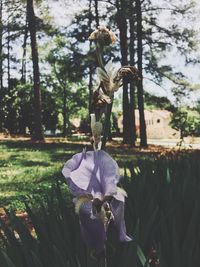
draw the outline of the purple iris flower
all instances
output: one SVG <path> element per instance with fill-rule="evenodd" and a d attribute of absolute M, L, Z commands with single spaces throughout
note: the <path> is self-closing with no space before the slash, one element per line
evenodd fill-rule
<path fill-rule="evenodd" d="M 104 249 L 106 240 L 106 232 L 109 221 L 107 217 L 107 210 L 110 208 L 111 217 L 118 230 L 120 241 L 131 241 L 132 239 L 126 235 L 126 230 L 124 218 L 124 207 L 125 197 L 127 196 L 125 191 L 117 187 L 120 178 L 118 165 L 104 150 L 97 150 L 95 151 L 84 151 L 81 153 L 75 154 L 71 159 L 66 162 L 62 171 L 71 192 L 75 197 L 75 204 L 76 210 L 79 216 L 82 236 L 87 245 L 97 252 L 100 252 Z M 97 200 L 102 204 L 100 212 L 95 213 L 93 204 Z M 107 199 L 112 197 L 112 200 L 108 203 Z"/>

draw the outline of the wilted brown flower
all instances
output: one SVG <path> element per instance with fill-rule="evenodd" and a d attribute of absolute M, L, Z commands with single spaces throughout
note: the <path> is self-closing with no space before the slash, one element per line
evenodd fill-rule
<path fill-rule="evenodd" d="M 133 66 L 123 66 L 119 69 L 117 70 L 113 68 L 112 64 L 112 60 L 110 60 L 103 69 L 99 67 L 97 69 L 97 75 L 101 83 L 101 87 L 103 87 L 104 91 L 108 96 L 112 96 L 122 85 L 122 79 L 124 78 L 129 82 L 135 80 L 135 81 L 140 80 L 138 69 Z"/>
<path fill-rule="evenodd" d="M 107 45 L 115 43 L 117 39 L 116 35 L 110 30 L 104 26 L 99 26 L 98 29 L 97 29 L 90 34 L 89 39 L 90 40 L 94 40 L 99 41 L 101 45 Z"/>
<path fill-rule="evenodd" d="M 123 78 L 125 78 L 129 81 L 134 80 L 140 80 L 138 69 L 132 66 L 124 66 L 120 68 L 117 73 L 114 79 L 113 79 L 115 83 L 119 81 Z"/>

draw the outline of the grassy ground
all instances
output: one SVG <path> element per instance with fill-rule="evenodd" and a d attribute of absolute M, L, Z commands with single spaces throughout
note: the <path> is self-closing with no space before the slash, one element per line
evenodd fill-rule
<path fill-rule="evenodd" d="M 90 148 L 85 138 L 81 139 L 76 137 L 70 140 L 62 139 L 53 139 L 47 138 L 45 143 L 33 143 L 28 140 L 29 139 L 19 138 L 0 139 L 0 207 L 5 206 L 9 206 L 20 209 L 21 199 L 26 196 L 35 201 L 43 195 L 49 192 L 52 184 L 58 179 L 62 178 L 61 170 L 65 162 L 74 154 L 82 151 L 83 148 L 87 145 L 89 150 Z M 136 160 L 139 156 L 140 159 L 146 157 L 153 159 L 155 154 L 163 152 L 165 148 L 159 147 L 143 150 L 135 149 L 131 149 L 126 146 L 122 146 L 118 143 L 113 142 L 109 144 L 108 151 L 119 164 L 122 176 L 124 168 L 130 161 Z"/>
<path fill-rule="evenodd" d="M 46 143 L 31 143 L 28 139 L 12 138 L 7 139 L 1 139 L 0 144 L 0 207 L 4 205 L 17 205 L 22 196 L 27 195 L 34 198 L 42 192 L 47 191 L 56 180 L 62 177 L 61 170 L 65 162 L 74 154 L 81 151 L 84 147 L 90 145 L 84 139 L 82 140 L 75 138 L 69 140 L 63 139 L 46 139 Z M 132 161 L 135 157 L 132 151 L 126 147 L 121 147 L 117 144 L 113 143 L 109 150 L 114 158 L 118 161 L 119 165 L 123 169 L 125 162 Z"/>
<path fill-rule="evenodd" d="M 42 191 L 46 191 L 56 179 L 62 176 L 61 171 L 64 162 L 72 156 L 72 154 L 79 152 L 81 149 L 81 145 L 73 144 L 48 143 L 42 144 L 36 144 L 25 141 L 15 141 L 0 141 L 0 206 L 13 203 L 14 206 L 19 198 L 20 200 L 22 196 L 27 195 L 30 197 L 40 193 Z"/>

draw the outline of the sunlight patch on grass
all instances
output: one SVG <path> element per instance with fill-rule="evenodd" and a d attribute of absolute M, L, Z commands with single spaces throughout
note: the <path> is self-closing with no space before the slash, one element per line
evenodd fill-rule
<path fill-rule="evenodd" d="M 60 178 L 62 178 L 61 170 L 66 160 L 67 160 L 74 154 L 82 151 L 81 145 L 70 144 L 50 143 L 40 144 L 21 141 L 7 141 L 0 142 L 0 206 L 14 201 L 24 195 L 28 196 L 41 193 L 50 190 L 51 184 L 56 182 Z"/>
<path fill-rule="evenodd" d="M 14 191 L 7 191 L 5 192 L 0 192 L 0 197 L 4 197 L 5 198 L 10 197 L 16 195 L 16 192 Z"/>
<path fill-rule="evenodd" d="M 14 169 L 10 167 L 12 166 L 8 166 L 8 168 L 3 168 L 1 169 L 0 178 L 0 183 L 2 178 L 7 180 L 8 181 L 15 179 L 15 178 L 23 173 L 23 170 L 21 169 Z"/>

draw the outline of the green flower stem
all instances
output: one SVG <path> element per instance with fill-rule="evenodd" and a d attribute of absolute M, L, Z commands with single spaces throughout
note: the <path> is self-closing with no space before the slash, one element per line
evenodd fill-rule
<path fill-rule="evenodd" d="M 102 146 L 102 150 L 105 150 L 106 142 L 107 142 L 107 138 L 109 133 L 110 127 L 110 120 L 112 109 L 113 101 L 111 104 L 107 104 L 107 108 L 105 116 L 105 122 L 103 131 Z"/>
<path fill-rule="evenodd" d="M 98 63 L 101 68 L 105 70 L 104 66 L 103 57 L 103 48 L 100 44 L 98 40 L 96 43 L 96 51 Z"/>
<path fill-rule="evenodd" d="M 107 106 L 105 114 L 105 120 L 103 132 L 102 144 L 102 148 L 100 149 L 104 150 L 105 148 L 108 135 L 110 127 L 110 120 L 112 108 L 112 102 L 111 104 L 107 104 Z M 103 53 L 103 47 L 98 40 L 97 42 L 96 40 L 96 51 L 98 63 L 101 68 L 106 71 L 104 66 Z M 97 113 L 96 115 L 96 120 L 98 120 L 100 119 Z"/>

